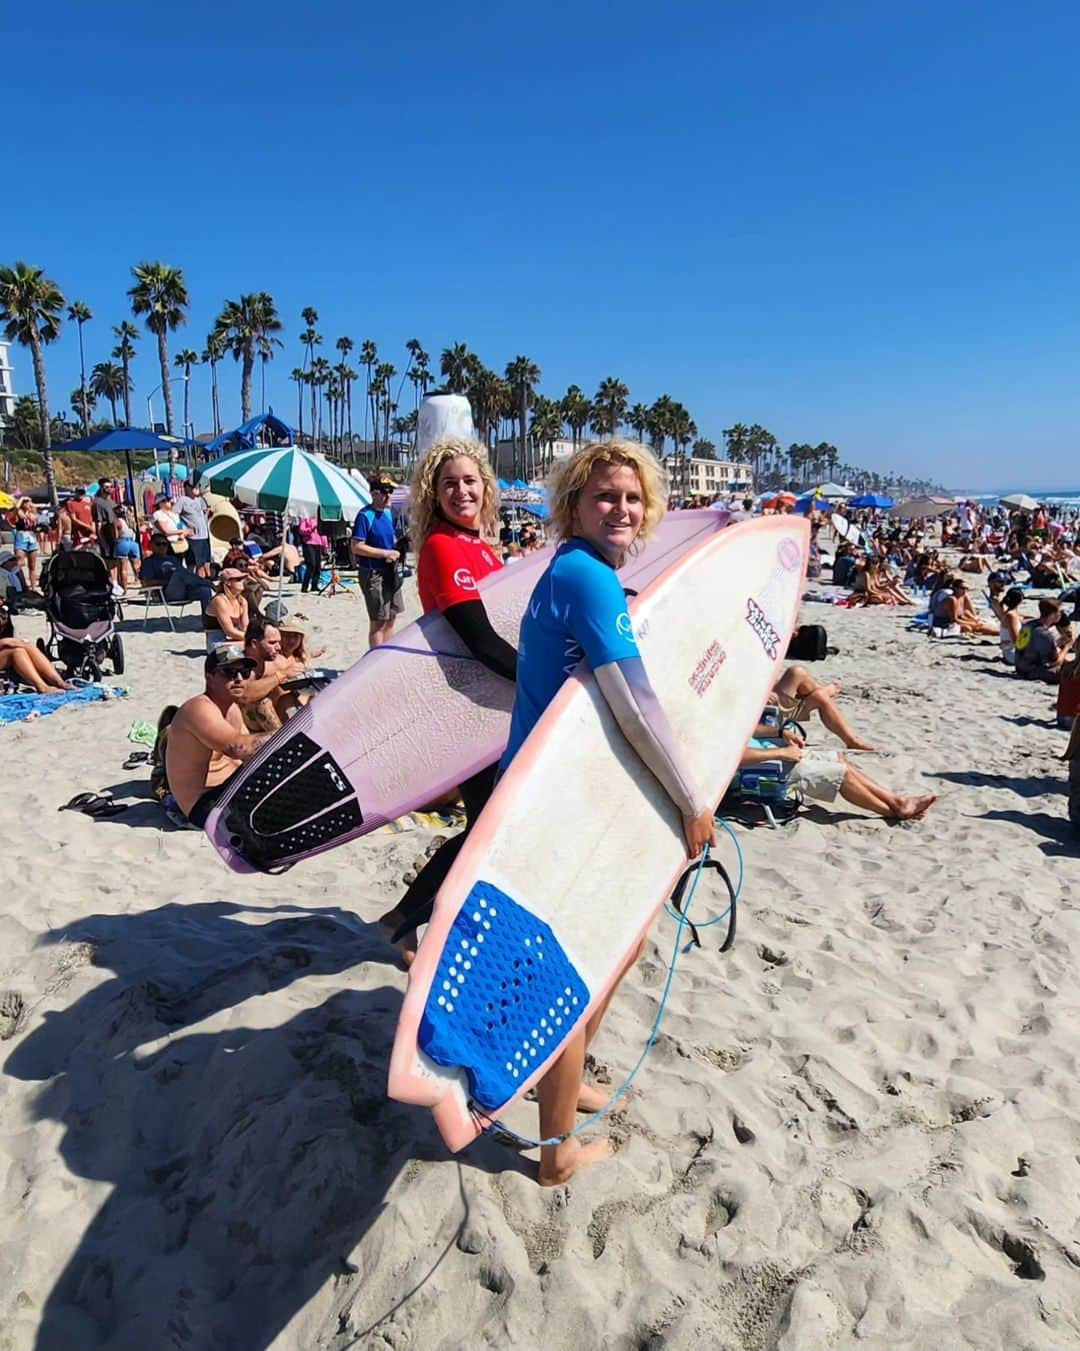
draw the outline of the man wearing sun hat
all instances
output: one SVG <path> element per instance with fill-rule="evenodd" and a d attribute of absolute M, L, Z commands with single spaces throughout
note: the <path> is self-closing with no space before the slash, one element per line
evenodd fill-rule
<path fill-rule="evenodd" d="M 204 665 L 205 691 L 184 702 L 169 726 L 164 760 L 169 791 L 181 819 L 176 822 L 201 829 L 232 775 L 258 750 L 268 736 L 248 733 L 238 706 L 256 666 L 239 643 L 222 643 L 207 654 Z"/>
<path fill-rule="evenodd" d="M 359 582 L 365 598 L 369 619 L 369 646 L 374 647 L 388 641 L 391 636 L 396 618 L 404 608 L 401 592 L 401 574 L 396 566 L 400 558 L 389 503 L 395 486 L 391 480 L 376 475 L 368 479 L 373 501 L 358 513 L 354 523 L 351 542 L 352 553 L 357 562 Z"/>

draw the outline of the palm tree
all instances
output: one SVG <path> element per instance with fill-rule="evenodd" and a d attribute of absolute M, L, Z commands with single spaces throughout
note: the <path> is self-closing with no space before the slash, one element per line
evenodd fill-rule
<path fill-rule="evenodd" d="M 649 424 L 649 407 L 639 401 L 630 408 L 626 416 L 626 421 L 637 434 L 639 440 L 644 440 Z"/>
<path fill-rule="evenodd" d="M 476 359 L 464 343 L 459 342 L 443 350 L 440 359 L 440 369 L 447 391 L 454 393 L 467 393 L 471 376 L 476 370 Z"/>
<path fill-rule="evenodd" d="M 382 443 L 384 447 L 389 447 L 390 427 L 390 420 L 397 407 L 391 397 L 391 383 L 398 370 L 392 363 L 382 363 L 376 368 L 375 377 L 379 392 L 379 401 L 378 410 L 383 417 Z M 379 443 L 378 421 L 376 427 L 376 445 Z"/>
<path fill-rule="evenodd" d="M 125 425 L 131 427 L 131 396 L 133 385 L 130 374 L 130 363 L 136 354 L 134 344 L 140 337 L 139 330 L 132 324 L 124 320 L 120 325 L 113 327 L 113 335 L 120 340 L 111 353 L 113 358 L 121 361 L 124 374 L 124 382 L 123 393 L 125 413 Z"/>
<path fill-rule="evenodd" d="M 517 475 L 529 476 L 528 451 L 528 410 L 532 402 L 533 391 L 542 378 L 540 368 L 527 356 L 520 355 L 506 365 L 505 374 L 511 393 L 520 433 L 520 462 L 515 456 L 515 470 Z"/>
<path fill-rule="evenodd" d="M 93 318 L 92 312 L 87 304 L 79 299 L 68 305 L 68 319 L 77 323 L 80 354 L 80 386 L 82 393 L 82 403 L 83 415 L 82 420 L 84 436 L 89 435 L 89 417 L 86 411 L 87 404 L 86 395 L 87 387 L 83 335 L 83 324 Z"/>
<path fill-rule="evenodd" d="M 296 367 L 290 373 L 290 379 L 296 382 L 297 387 L 298 409 L 298 426 L 297 430 L 298 440 L 302 445 L 303 435 L 303 388 L 306 381 L 306 373 L 302 368 Z"/>
<path fill-rule="evenodd" d="M 581 438 L 581 434 L 592 418 L 593 406 L 591 402 L 578 385 L 572 384 L 560 403 L 563 419 L 570 428 L 573 445 L 576 448 Z"/>
<path fill-rule="evenodd" d="M 190 374 L 192 366 L 199 364 L 199 354 L 191 348 L 184 348 L 174 357 L 174 367 L 184 370 L 184 409 L 183 432 L 184 437 L 188 438 L 191 433 L 191 425 L 189 419 Z"/>
<path fill-rule="evenodd" d="M 217 367 L 218 363 L 225 355 L 225 345 L 219 334 L 212 331 L 207 337 L 205 347 L 201 357 L 201 363 L 210 365 L 212 386 L 212 408 L 214 432 L 215 437 L 220 435 L 222 429 L 221 422 Z"/>
<path fill-rule="evenodd" d="M 73 390 L 70 397 L 70 405 L 75 415 L 85 428 L 89 428 L 90 416 L 94 410 L 97 400 L 91 391 L 80 386 Z M 85 434 L 89 434 L 88 430 Z"/>
<path fill-rule="evenodd" d="M 158 262 L 144 262 L 131 269 L 136 283 L 127 291 L 132 301 L 132 309 L 135 316 L 146 315 L 146 327 L 156 335 L 168 434 L 173 435 L 174 426 L 167 334 L 186 322 L 185 308 L 189 305 L 189 296 L 181 270 Z"/>
<path fill-rule="evenodd" d="M 323 392 L 329 382 L 330 366 L 326 358 L 320 356 L 313 360 L 309 374 L 309 381 L 312 387 L 314 423 L 311 430 L 315 439 L 314 446 L 317 449 L 322 437 L 323 425 Z"/>
<path fill-rule="evenodd" d="M 594 400 L 594 408 L 592 426 L 598 434 L 610 437 L 614 435 L 625 416 L 629 393 L 628 387 L 622 382 L 612 377 L 608 377 L 601 382 Z"/>
<path fill-rule="evenodd" d="M 492 433 L 497 432 L 499 420 L 508 401 L 509 387 L 497 372 L 482 366 L 471 378 L 470 399 L 476 432 L 479 440 L 491 450 Z"/>
<path fill-rule="evenodd" d="M 550 466 L 552 443 L 561 436 L 563 419 L 560 403 L 543 396 L 537 396 L 533 404 L 531 430 L 534 445 L 540 447 L 541 453 L 540 473 L 546 473 Z"/>
<path fill-rule="evenodd" d="M 674 402 L 670 410 L 669 431 L 675 446 L 675 454 L 676 472 L 673 485 L 677 492 L 684 494 L 687 488 L 686 460 L 685 449 L 697 434 L 697 428 L 688 411 L 682 403 Z"/>
<path fill-rule="evenodd" d="M 215 324 L 215 332 L 219 334 L 227 351 L 231 351 L 234 359 L 242 363 L 241 393 L 242 422 L 248 422 L 252 416 L 251 387 L 255 359 L 258 355 L 265 363 L 273 356 L 273 348 L 282 346 L 282 341 L 274 336 L 283 326 L 278 316 L 273 298 L 265 291 L 241 295 L 238 301 L 227 301 Z"/>
<path fill-rule="evenodd" d="M 117 401 L 123 396 L 125 385 L 125 373 L 122 366 L 111 362 L 100 362 L 95 365 L 92 372 L 89 388 L 91 393 L 97 398 L 106 399 L 110 403 L 114 427 L 119 425 L 117 418 Z"/>
<path fill-rule="evenodd" d="M 360 364 L 364 366 L 366 374 L 365 405 L 365 427 L 364 436 L 365 442 L 369 441 L 368 430 L 368 412 L 374 413 L 374 406 L 372 400 L 372 371 L 378 360 L 377 346 L 373 340 L 368 339 L 361 342 L 360 355 Z"/>
<path fill-rule="evenodd" d="M 355 344 L 351 338 L 344 336 L 337 340 L 335 345 L 342 358 L 337 369 L 342 381 L 343 412 L 342 441 L 345 434 L 345 422 L 347 421 L 348 438 L 351 456 L 352 450 L 351 391 L 352 381 L 357 378 L 356 373 L 350 371 L 346 359 L 353 349 Z"/>
<path fill-rule="evenodd" d="M 54 509 L 58 509 L 54 466 L 51 451 L 51 438 L 43 348 L 59 336 L 65 299 L 58 286 L 39 269 L 18 260 L 13 267 L 0 266 L 0 323 L 5 324 L 5 337 L 31 349 L 41 427 L 43 464 L 51 503 Z"/>
<path fill-rule="evenodd" d="M 649 409 L 647 428 L 651 445 L 662 459 L 666 437 L 671 433 L 673 411 L 675 407 L 674 401 L 666 393 L 656 399 Z"/>
<path fill-rule="evenodd" d="M 728 429 L 721 431 L 725 441 L 725 451 L 728 458 L 732 461 L 738 463 L 745 463 L 748 458 L 747 454 L 749 437 L 749 428 L 740 422 Z"/>

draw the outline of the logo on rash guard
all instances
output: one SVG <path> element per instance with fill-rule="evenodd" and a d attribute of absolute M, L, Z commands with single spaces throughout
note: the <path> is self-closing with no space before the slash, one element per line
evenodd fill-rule
<path fill-rule="evenodd" d="M 747 621 L 761 642 L 764 649 L 769 657 L 774 660 L 777 656 L 781 638 L 763 610 L 752 597 L 747 599 Z"/>
<path fill-rule="evenodd" d="M 563 668 L 563 673 L 568 676 L 572 674 L 583 658 L 584 652 L 581 646 L 573 638 L 567 638 L 565 642 L 564 655 L 566 662 Z"/>
<path fill-rule="evenodd" d="M 617 631 L 621 636 L 629 638 L 633 637 L 633 628 L 631 618 L 627 612 L 623 612 L 616 618 L 616 627 Z"/>
<path fill-rule="evenodd" d="M 465 568 L 459 568 L 453 575 L 453 582 L 459 589 L 473 591 L 477 590 L 477 584 L 471 572 Z"/>

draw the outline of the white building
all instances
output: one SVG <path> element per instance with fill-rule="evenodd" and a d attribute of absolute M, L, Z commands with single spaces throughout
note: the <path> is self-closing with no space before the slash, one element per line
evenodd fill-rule
<path fill-rule="evenodd" d="M 557 461 L 568 458 L 574 449 L 574 443 L 570 439 L 561 438 L 551 442 L 550 447 L 534 445 L 530 438 L 529 448 L 530 464 L 529 473 L 520 476 L 527 479 L 542 477 L 546 471 L 546 466 Z M 493 463 L 497 475 L 508 480 L 518 476 L 515 470 L 515 447 L 518 443 L 511 440 L 498 440 L 493 455 Z"/>
<path fill-rule="evenodd" d="M 749 466 L 734 462 L 704 458 L 689 457 L 684 461 L 674 456 L 669 456 L 666 465 L 671 479 L 673 492 L 680 497 L 726 495 L 736 492 L 749 491 L 752 487 L 752 475 Z"/>
<path fill-rule="evenodd" d="M 13 378 L 13 372 L 9 357 L 10 347 L 8 343 L 0 341 L 0 433 L 9 425 L 14 414 L 15 396 Z"/>

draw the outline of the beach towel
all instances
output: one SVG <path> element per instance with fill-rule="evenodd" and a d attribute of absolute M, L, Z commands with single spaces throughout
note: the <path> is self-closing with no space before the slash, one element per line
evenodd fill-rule
<path fill-rule="evenodd" d="M 0 698 L 0 725 L 35 719 L 48 715 L 68 705 L 110 700 L 126 696 L 127 690 L 121 687 L 109 687 L 97 684 L 93 684 L 77 689 L 57 692 L 50 694 L 23 694 L 10 695 Z"/>
<path fill-rule="evenodd" d="M 156 745 L 157 731 L 153 723 L 144 720 L 136 719 L 129 729 L 128 738 L 131 742 L 145 746 L 151 750 Z"/>

